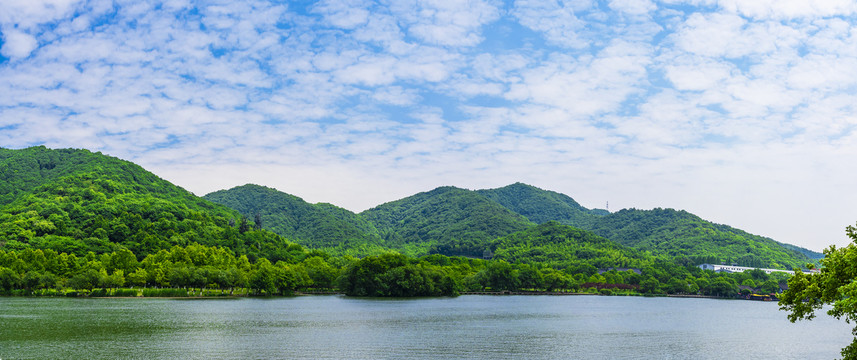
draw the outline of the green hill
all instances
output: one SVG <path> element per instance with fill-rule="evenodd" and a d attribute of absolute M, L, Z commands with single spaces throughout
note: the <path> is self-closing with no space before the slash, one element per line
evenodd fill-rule
<path fill-rule="evenodd" d="M 588 209 L 582 206 L 573 199 L 567 195 L 551 191 L 543 190 L 533 186 L 521 183 L 517 183 L 500 188 L 494 189 L 477 190 L 478 193 L 492 200 L 538 224 L 554 221 L 573 226 L 582 227 L 590 224 L 599 217 L 608 214 L 607 210 L 595 209 Z"/>
<path fill-rule="evenodd" d="M 9 193 L 2 193 L 6 202 L 0 206 L 0 247 L 9 250 L 20 250 L 28 248 L 42 248 L 81 255 L 88 252 L 105 253 L 127 248 L 141 257 L 176 245 L 185 246 L 194 242 L 205 245 L 227 247 L 239 254 L 246 254 L 252 257 L 266 256 L 273 261 L 291 259 L 304 249 L 268 231 L 255 231 L 237 222 L 240 216 L 236 211 L 200 198 L 129 162 L 104 155 L 83 150 L 52 150 L 38 147 L 19 150 L 2 150 L 3 158 L 0 168 L 0 185 Z"/>
<path fill-rule="evenodd" d="M 137 165 L 131 162 L 81 149 L 49 149 L 43 146 L 16 150 L 0 149 L 0 206 L 10 203 L 23 194 L 31 192 L 38 187 L 52 182 L 65 176 L 92 173 L 101 176 L 108 176 L 115 181 L 126 186 L 123 191 L 141 192 L 157 198 L 182 203 L 188 207 L 226 217 L 236 215 L 235 211 L 204 200 L 178 186 L 174 185 Z"/>
<path fill-rule="evenodd" d="M 256 185 L 249 184 L 227 190 L 223 190 L 204 195 L 204 199 L 227 206 L 254 220 L 259 215 L 262 227 L 306 246 L 316 248 L 332 250 L 357 248 L 369 244 L 372 248 L 380 246 L 382 241 L 380 233 L 373 224 L 354 213 L 330 204 L 311 204 L 298 197 L 274 189 Z"/>
<path fill-rule="evenodd" d="M 653 254 L 688 257 L 693 263 L 737 263 L 742 266 L 780 268 L 804 267 L 806 263 L 814 261 L 803 252 L 797 250 L 793 247 L 786 247 L 775 241 L 724 225 L 711 223 L 685 211 L 658 208 L 651 210 L 625 209 L 598 219 L 588 228 L 597 234 L 608 238 L 621 244 L 641 250 L 649 251 Z"/>
<path fill-rule="evenodd" d="M 493 240 L 552 221 L 586 230 L 630 248 L 690 263 L 711 262 L 735 262 L 741 265 L 778 268 L 800 266 L 819 258 L 821 254 L 704 220 L 690 213 L 668 209 L 607 211 L 585 208 L 569 196 L 519 183 L 500 188 L 473 191 L 452 187 L 443 187 L 384 204 L 357 214 L 330 204 L 310 204 L 295 196 L 257 185 L 247 185 L 208 194 L 203 200 L 130 162 L 84 150 L 33 147 L 19 150 L 0 149 L 0 247 L 9 249 L 46 248 L 73 253 L 106 252 L 125 247 L 142 256 L 172 246 L 196 242 L 211 246 L 224 246 L 243 254 L 284 259 L 301 247 L 284 240 L 283 236 L 310 247 L 338 254 L 365 256 L 392 249 L 414 256 L 436 253 L 480 257 L 485 250 L 499 249 Z M 565 254 L 570 262 L 580 258 L 569 250 L 549 250 L 535 243 L 525 259 L 540 251 L 550 253 L 550 262 Z M 515 244 L 515 254 L 501 251 L 499 256 L 519 260 L 523 248 Z M 281 235 L 254 229 L 256 213 L 261 227 Z"/>
<path fill-rule="evenodd" d="M 779 243 L 771 239 L 751 234 L 728 226 L 712 223 L 687 212 L 668 209 L 639 210 L 633 209 L 610 213 L 605 210 L 585 208 L 566 195 L 537 188 L 526 184 L 518 183 L 501 188 L 477 191 L 482 195 L 538 223 L 554 221 L 592 231 L 601 236 L 636 249 L 650 251 L 653 255 L 682 256 L 693 262 L 736 262 L 741 265 L 782 268 L 801 267 L 824 255 L 792 245 Z"/>
<path fill-rule="evenodd" d="M 452 187 L 441 187 L 436 189 L 384 204 L 360 213 L 364 218 L 374 223 L 377 228 L 388 233 L 387 244 L 392 247 L 405 249 L 417 254 L 428 252 L 450 255 L 481 256 L 489 241 L 535 225 L 524 217 L 473 191 Z"/>

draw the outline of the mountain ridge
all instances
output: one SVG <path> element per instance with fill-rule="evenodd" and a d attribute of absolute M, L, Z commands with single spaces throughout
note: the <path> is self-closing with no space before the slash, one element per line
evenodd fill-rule
<path fill-rule="evenodd" d="M 105 249 L 111 245 L 102 241 L 129 238 L 117 223 L 126 214 L 148 210 L 127 207 L 124 203 L 151 204 L 173 214 L 161 221 L 174 224 L 193 218 L 203 219 L 192 232 L 177 228 L 161 235 L 161 245 L 180 244 L 209 226 L 230 227 L 244 215 L 245 221 L 254 222 L 255 213 L 259 213 L 261 226 L 313 248 L 338 249 L 339 253 L 360 256 L 375 254 L 391 249 L 415 256 L 430 254 L 481 256 L 493 240 L 552 221 L 586 230 L 621 244 L 657 255 L 684 258 L 691 262 L 737 262 L 752 266 L 786 267 L 801 266 L 820 254 L 793 245 L 785 244 L 724 225 L 709 222 L 685 211 L 657 208 L 650 210 L 624 209 L 614 213 L 599 209 L 587 209 L 567 195 L 520 183 L 494 189 L 468 190 L 452 186 L 443 186 L 355 213 L 331 204 L 310 204 L 296 196 L 259 185 L 246 185 L 198 197 L 128 161 L 79 149 L 49 149 L 42 146 L 16 150 L 0 149 L 0 211 L 6 221 L 12 221 L 25 238 L 14 238 L 9 230 L 4 244 L 23 244 L 35 238 L 44 240 L 46 236 L 66 236 L 72 252 L 88 248 Z M 73 219 L 78 232 L 51 233 L 52 226 L 65 223 L 49 219 L 50 215 L 69 217 L 75 206 L 67 200 L 69 194 L 104 215 L 94 216 L 105 221 L 93 227 L 90 220 Z M 234 202 L 229 206 L 206 200 L 219 197 L 223 203 L 229 193 L 252 188 L 258 195 L 241 195 L 245 204 Z M 271 215 L 296 210 L 296 218 L 278 220 Z M 278 202 L 284 207 L 262 211 L 265 204 Z M 116 206 L 105 208 L 98 204 L 106 199 Z M 99 228 L 103 230 L 98 237 L 87 236 Z M 39 207 L 61 209 L 45 211 Z"/>
<path fill-rule="evenodd" d="M 793 245 L 788 246 L 770 239 L 727 226 L 710 222 L 686 211 L 658 208 L 649 210 L 625 209 L 612 213 L 602 209 L 589 209 L 582 206 L 569 196 L 519 182 L 504 187 L 493 189 L 468 190 L 452 186 L 443 186 L 379 205 L 357 214 L 375 225 L 378 230 L 385 234 L 382 246 L 415 255 L 434 253 L 477 257 L 489 247 L 488 241 L 526 229 L 534 225 L 554 221 L 586 230 L 633 248 L 667 256 L 688 258 L 690 262 L 738 262 L 748 266 L 789 268 L 796 266 L 801 267 L 822 255 Z M 490 209 L 491 217 L 455 202 L 480 203 Z M 492 224 L 487 227 L 499 230 L 488 234 L 485 227 L 478 227 L 473 223 Z M 496 204 L 532 223 L 528 227 L 519 217 L 511 216 Z M 468 221 L 467 216 L 483 217 L 478 221 Z M 468 230 L 483 232 L 477 235 L 465 234 Z M 443 229 L 438 223 L 444 223 L 449 226 Z M 447 217 L 442 221 L 431 217 Z M 443 211 L 457 213 L 452 216 Z"/>

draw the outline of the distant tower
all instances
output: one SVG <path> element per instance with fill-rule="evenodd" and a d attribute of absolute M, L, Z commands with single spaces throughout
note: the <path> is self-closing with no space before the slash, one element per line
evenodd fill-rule
<path fill-rule="evenodd" d="M 609 201 L 607 201 L 605 206 L 607 211 L 609 212 Z"/>

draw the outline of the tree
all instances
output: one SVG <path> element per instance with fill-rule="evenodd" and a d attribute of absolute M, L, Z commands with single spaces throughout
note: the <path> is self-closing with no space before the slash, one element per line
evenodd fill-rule
<path fill-rule="evenodd" d="M 67 281 L 67 285 L 73 289 L 77 289 L 79 290 L 83 289 L 91 291 L 93 288 L 98 287 L 102 284 L 103 276 L 99 271 L 93 269 L 89 269 L 85 271 L 74 276 Z"/>
<path fill-rule="evenodd" d="M 251 289 L 253 289 L 256 294 L 262 294 L 263 290 L 268 295 L 273 295 L 278 287 L 277 285 L 278 275 L 278 271 L 268 260 L 263 258 L 257 262 L 258 269 L 252 273 L 249 283 Z"/>
<path fill-rule="evenodd" d="M 845 317 L 846 322 L 850 323 L 857 320 L 857 265 L 857 232 L 857 228 L 849 225 L 846 230 L 847 235 L 852 239 L 852 243 L 838 249 L 834 244 L 824 251 L 825 257 L 819 261 L 821 266 L 820 272 L 808 275 L 796 269 L 795 274 L 788 282 L 788 289 L 781 294 L 779 302 L 780 309 L 789 312 L 788 317 L 791 322 L 799 320 L 812 320 L 815 316 L 815 311 L 820 309 L 827 304 L 834 306 L 826 313 L 838 319 Z M 850 344 L 841 351 L 844 359 L 857 359 L 857 337 Z M 857 327 L 851 332 L 857 334 Z"/>
<path fill-rule="evenodd" d="M 313 286 L 319 288 L 333 288 L 335 284 L 336 279 L 339 275 L 340 271 L 326 262 L 322 257 L 314 256 L 304 260 L 302 264 L 313 283 Z"/>
<path fill-rule="evenodd" d="M 0 293 L 7 293 L 12 291 L 20 286 L 21 279 L 19 275 L 13 270 L 8 268 L 0 267 Z"/>
<path fill-rule="evenodd" d="M 262 218 L 260 213 L 258 212 L 256 212 L 254 218 L 254 225 L 255 223 L 254 229 L 257 230 L 261 230 L 262 228 Z"/>
<path fill-rule="evenodd" d="M 243 234 L 249 230 L 249 226 L 247 217 L 246 216 L 242 216 L 241 221 L 240 219 L 239 232 L 241 234 Z"/>
<path fill-rule="evenodd" d="M 655 278 L 650 276 L 643 280 L 640 284 L 640 290 L 646 293 L 657 293 L 661 292 L 660 288 L 661 286 L 660 282 Z"/>

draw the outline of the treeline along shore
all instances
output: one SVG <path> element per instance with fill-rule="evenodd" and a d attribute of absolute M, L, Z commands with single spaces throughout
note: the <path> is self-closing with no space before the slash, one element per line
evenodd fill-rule
<path fill-rule="evenodd" d="M 185 247 L 176 246 L 139 258 L 128 249 L 102 254 L 88 253 L 84 256 L 62 253 L 47 249 L 27 249 L 19 251 L 0 251 L 0 294 L 24 296 L 120 296 L 124 297 L 263 296 L 323 293 L 340 293 L 352 296 L 395 297 L 428 296 L 454 296 L 460 294 L 558 294 L 578 293 L 610 295 L 693 294 L 717 297 L 735 297 L 744 292 L 776 293 L 789 274 L 768 274 L 760 270 L 737 273 L 716 273 L 691 266 L 681 266 L 668 262 L 656 262 L 638 272 L 632 269 L 621 271 L 616 269 L 573 273 L 548 267 L 526 264 L 511 264 L 504 261 L 445 256 L 436 254 L 414 259 L 394 252 L 360 258 L 346 256 L 332 257 L 323 252 L 306 250 L 289 261 L 270 262 L 266 257 L 250 261 L 246 255 L 237 256 L 226 248 L 192 244 Z"/>

